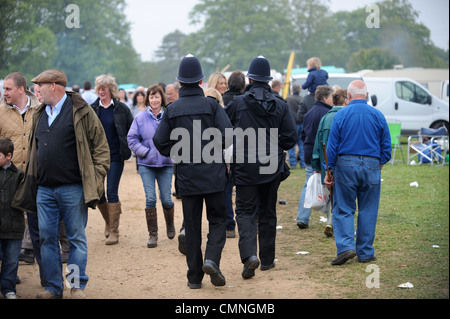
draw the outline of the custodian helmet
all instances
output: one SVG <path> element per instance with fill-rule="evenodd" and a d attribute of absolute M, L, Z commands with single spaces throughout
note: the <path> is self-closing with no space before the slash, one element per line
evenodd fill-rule
<path fill-rule="evenodd" d="M 268 82 L 272 80 L 271 73 L 270 65 L 268 60 L 263 56 L 259 56 L 253 60 L 250 65 L 249 68 L 248 72 L 247 77 L 256 81 L 263 82 Z"/>
<path fill-rule="evenodd" d="M 180 63 L 179 68 L 177 79 L 179 82 L 186 83 L 196 83 L 200 81 L 204 78 L 199 60 L 194 56 L 192 54 L 188 54 L 182 59 Z"/>

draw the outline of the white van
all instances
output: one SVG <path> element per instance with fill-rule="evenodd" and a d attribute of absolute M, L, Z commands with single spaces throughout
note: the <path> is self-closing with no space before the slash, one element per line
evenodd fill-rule
<path fill-rule="evenodd" d="M 449 103 L 442 100 L 433 95 L 425 88 L 417 82 L 408 78 L 393 78 L 365 77 L 364 81 L 367 85 L 370 96 L 374 100 L 373 96 L 376 96 L 374 106 L 384 114 L 388 122 L 400 122 L 402 125 L 402 132 L 407 134 L 410 133 L 415 133 L 422 128 L 438 128 L 444 125 L 449 129 Z"/>
<path fill-rule="evenodd" d="M 449 101 L 449 80 L 444 80 L 446 81 L 442 81 L 441 84 L 440 98 L 448 103 Z"/>

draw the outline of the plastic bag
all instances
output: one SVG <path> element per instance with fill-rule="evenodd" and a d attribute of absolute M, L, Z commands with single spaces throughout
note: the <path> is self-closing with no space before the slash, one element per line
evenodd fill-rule
<path fill-rule="evenodd" d="M 330 194 L 328 190 L 325 185 L 322 185 L 321 180 L 321 173 L 314 173 L 309 179 L 307 185 L 305 197 L 304 208 L 308 208 L 316 210 L 321 210 L 327 203 Z"/>

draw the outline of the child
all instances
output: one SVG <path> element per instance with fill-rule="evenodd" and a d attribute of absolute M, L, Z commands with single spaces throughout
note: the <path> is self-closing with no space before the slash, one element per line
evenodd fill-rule
<path fill-rule="evenodd" d="M 322 65 L 320 59 L 316 57 L 311 57 L 313 58 L 308 59 L 306 63 L 307 63 L 308 72 L 309 72 L 306 82 L 302 86 L 303 89 L 307 89 L 314 96 L 317 86 L 324 85 L 328 85 L 327 81 L 328 77 L 328 73 L 324 70 L 320 69 Z"/>
<path fill-rule="evenodd" d="M 15 166 L 11 161 L 14 150 L 14 145 L 10 139 L 4 138 L 0 138 L 0 231 L 0 255 L 2 255 L 2 260 L 0 272 L 0 283 L 2 295 L 7 299 L 16 299 L 16 280 L 22 240 L 25 227 L 24 216 L 23 212 L 11 207 L 11 203 L 15 194 L 16 190 L 24 176 L 24 172 Z"/>

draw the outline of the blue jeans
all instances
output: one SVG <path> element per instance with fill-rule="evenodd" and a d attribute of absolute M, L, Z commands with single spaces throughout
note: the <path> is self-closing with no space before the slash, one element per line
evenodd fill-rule
<path fill-rule="evenodd" d="M 104 203 L 107 199 L 108 203 L 115 203 L 119 202 L 119 198 L 118 193 L 120 180 L 123 172 L 124 166 L 124 162 L 110 162 L 110 168 L 107 174 L 106 179 L 106 198 L 104 192 L 100 199 L 99 204 Z"/>
<path fill-rule="evenodd" d="M 82 185 L 74 184 L 55 187 L 50 187 L 38 186 L 36 201 L 41 245 L 41 259 L 45 282 L 45 289 L 54 294 L 62 294 L 64 289 L 64 284 L 62 272 L 62 263 L 59 242 L 60 220 L 63 220 L 66 228 L 66 232 L 69 242 L 69 256 L 67 266 L 69 273 L 65 276 L 72 288 L 84 289 L 89 278 L 85 273 L 88 253 L 85 229 L 87 222 L 88 207 L 85 203 L 83 189 Z"/>
<path fill-rule="evenodd" d="M 303 142 L 301 139 L 301 132 L 303 128 L 303 124 L 301 124 L 297 123 L 297 126 L 298 140 L 296 145 L 297 145 L 299 149 L 300 167 L 304 169 L 306 165 L 304 161 L 304 157 Z M 290 167 L 292 168 L 296 166 L 297 164 L 296 150 L 296 146 L 294 146 L 293 148 L 288 151 Z"/>
<path fill-rule="evenodd" d="M 16 279 L 18 270 L 19 262 L 19 257 L 21 249 L 22 239 L 15 240 L 11 239 L 0 239 L 0 255 L 2 259 L 1 261 L 0 280 L 1 293 L 2 293 L 4 297 L 7 293 L 12 292 L 16 293 Z"/>
<path fill-rule="evenodd" d="M 173 208 L 174 204 L 172 200 L 171 194 L 173 171 L 173 166 L 157 167 L 150 167 L 139 165 L 138 170 L 142 180 L 145 194 L 146 198 L 146 209 L 155 208 L 157 200 L 156 193 L 155 181 L 157 180 L 160 194 L 160 198 L 163 209 L 168 209 Z"/>
<path fill-rule="evenodd" d="M 313 170 L 311 165 L 310 164 L 306 164 L 306 176 L 305 183 L 302 189 L 299 201 L 297 219 L 297 223 L 300 222 L 305 224 L 309 224 L 309 220 L 311 213 L 311 209 L 304 208 L 305 197 L 306 193 L 307 184 L 310 177 L 314 174 L 314 170 Z"/>
<path fill-rule="evenodd" d="M 338 254 L 351 249 L 355 249 L 359 260 L 371 259 L 374 255 L 374 250 L 373 246 L 379 205 L 381 185 L 381 172 L 379 160 L 375 158 L 359 156 L 349 156 L 345 155 L 338 158 L 334 172 L 334 178 L 335 182 L 334 191 L 333 218 L 334 235 Z M 358 212 L 356 238 L 356 246 L 355 243 L 354 216 L 356 209 L 356 199 L 358 203 Z"/>

